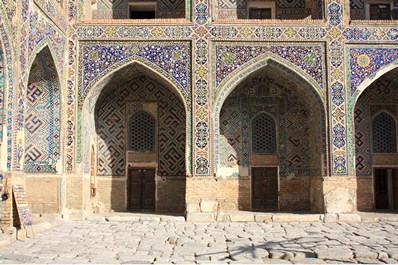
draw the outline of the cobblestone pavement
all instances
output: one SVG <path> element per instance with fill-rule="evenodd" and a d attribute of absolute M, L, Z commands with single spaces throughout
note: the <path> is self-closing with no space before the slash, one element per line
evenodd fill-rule
<path fill-rule="evenodd" d="M 319 222 L 273 223 L 195 223 L 164 221 L 119 222 L 103 221 L 84 221 L 68 222 L 25 241 L 18 241 L 0 249 L 0 263 L 142 263 L 164 264 L 169 263 L 187 264 L 231 263 L 249 264 L 256 263 L 299 263 L 303 264 L 314 263 L 398 263 L 398 222 L 362 223 L 325 223 Z"/>

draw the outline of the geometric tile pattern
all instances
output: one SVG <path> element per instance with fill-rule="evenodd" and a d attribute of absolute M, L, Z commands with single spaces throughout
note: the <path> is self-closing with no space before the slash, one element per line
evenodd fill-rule
<path fill-rule="evenodd" d="M 127 111 L 127 105 L 132 102 L 158 102 L 158 115 L 157 119 L 158 127 L 158 165 L 157 174 L 160 176 L 185 176 L 185 137 L 186 133 L 185 126 L 185 110 L 179 98 L 173 94 L 170 90 L 148 77 L 142 75 L 127 82 L 116 88 L 110 82 L 98 100 L 96 111 L 96 124 L 98 135 L 98 157 L 97 174 L 103 176 L 124 176 L 126 164 L 126 152 L 128 149 L 128 132 L 130 115 Z"/>
<path fill-rule="evenodd" d="M 31 68 L 25 103 L 25 140 L 24 171 L 32 173 L 45 172 L 56 172 L 55 166 L 60 156 L 60 93 L 59 82 L 57 72 L 49 49 L 45 47 L 37 56 Z"/>
<path fill-rule="evenodd" d="M 154 42 L 133 42 L 135 43 L 103 44 L 90 43 L 81 46 L 81 57 L 83 65 L 79 77 L 83 85 L 80 89 L 79 94 L 81 95 L 79 99 L 80 106 L 82 106 L 83 101 L 94 82 L 108 73 L 111 67 L 125 64 L 133 59 L 150 65 L 167 77 L 178 86 L 188 103 L 191 95 L 189 79 L 190 77 L 190 63 L 189 54 L 190 48 L 188 43 L 179 42 L 166 44 Z"/>
<path fill-rule="evenodd" d="M 323 53 L 324 49 L 320 46 L 309 46 L 299 45 L 295 46 L 267 45 L 261 45 L 252 44 L 237 46 L 231 46 L 223 44 L 215 45 L 216 63 L 216 68 L 217 72 L 216 77 L 216 86 L 218 87 L 222 81 L 226 78 L 233 72 L 239 69 L 244 64 L 260 56 L 267 54 L 275 55 L 298 67 L 311 77 L 322 88 L 324 88 L 323 63 Z"/>
<path fill-rule="evenodd" d="M 365 48 L 352 48 L 348 49 L 350 66 L 349 72 L 350 74 L 350 90 L 352 96 L 358 88 L 361 83 L 368 77 L 370 77 L 374 74 L 379 70 L 395 61 L 398 63 L 398 48 L 374 48 L 369 47 Z"/>
<path fill-rule="evenodd" d="M 312 153 L 310 140 L 321 145 L 322 138 L 321 133 L 322 128 L 315 130 L 310 130 L 310 117 L 308 105 L 303 102 L 303 98 L 300 99 L 295 91 L 287 87 L 268 75 L 262 76 L 260 75 L 244 83 L 234 90 L 228 97 L 223 105 L 220 114 L 220 136 L 221 141 L 219 149 L 219 160 L 222 167 L 236 168 L 236 166 L 241 166 L 246 167 L 250 166 L 250 155 L 254 152 L 251 147 L 256 141 L 252 138 L 256 135 L 252 127 L 254 117 L 261 117 L 261 115 L 267 115 L 271 120 L 275 119 L 277 125 L 276 134 L 277 141 L 273 145 L 279 155 L 280 161 L 280 172 L 281 176 L 286 176 L 290 174 L 297 176 L 308 176 L 312 174 L 319 174 L 321 170 L 321 161 L 313 162 L 321 155 Z M 319 127 L 322 122 L 318 122 L 315 126 Z"/>
<path fill-rule="evenodd" d="M 372 132 L 371 132 L 375 116 L 384 111 L 392 115 L 397 119 L 398 115 L 397 111 L 398 105 L 398 83 L 392 82 L 394 73 L 389 76 L 388 74 L 385 76 L 380 78 L 370 85 L 361 95 L 357 101 L 354 111 L 355 133 L 355 141 L 356 171 L 357 176 L 372 176 L 372 154 L 374 149 L 371 138 Z"/>
<path fill-rule="evenodd" d="M 5 121 L 4 118 L 4 100 L 5 86 L 4 71 L 3 52 L 1 48 L 0 49 L 0 139 L 3 139 L 3 126 Z"/>

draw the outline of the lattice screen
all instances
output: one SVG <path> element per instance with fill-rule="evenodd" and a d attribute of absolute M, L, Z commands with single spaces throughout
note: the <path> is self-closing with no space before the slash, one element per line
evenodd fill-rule
<path fill-rule="evenodd" d="M 373 123 L 373 151 L 376 153 L 395 153 L 397 149 L 396 146 L 397 145 L 396 140 L 396 126 L 395 121 L 392 116 L 384 112 L 382 112 L 374 118 Z"/>
<path fill-rule="evenodd" d="M 257 115 L 252 122 L 252 149 L 254 153 L 276 153 L 276 125 L 274 119 L 270 116 L 264 113 Z"/>
<path fill-rule="evenodd" d="M 134 114 L 130 120 L 129 131 L 130 138 L 129 136 L 129 150 L 134 151 L 141 151 L 139 152 L 148 151 L 155 151 L 155 121 L 153 117 L 144 111 L 141 111 Z"/>

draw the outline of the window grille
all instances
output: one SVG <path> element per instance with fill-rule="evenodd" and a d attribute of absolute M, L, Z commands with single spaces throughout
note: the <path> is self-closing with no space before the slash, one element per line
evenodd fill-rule
<path fill-rule="evenodd" d="M 155 151 L 155 121 L 153 117 L 144 111 L 140 111 L 133 115 L 130 120 L 129 130 L 130 132 L 129 150 L 134 151 L 138 151 L 142 152 L 147 151 Z"/>
<path fill-rule="evenodd" d="M 252 149 L 254 153 L 266 153 L 271 154 L 276 153 L 276 125 L 274 119 L 270 116 L 264 113 L 262 113 L 253 119 L 252 124 Z"/>
<path fill-rule="evenodd" d="M 395 121 L 392 116 L 384 112 L 382 112 L 374 118 L 373 123 L 373 151 L 376 153 L 395 153 L 397 148 L 396 147 L 396 126 Z"/>

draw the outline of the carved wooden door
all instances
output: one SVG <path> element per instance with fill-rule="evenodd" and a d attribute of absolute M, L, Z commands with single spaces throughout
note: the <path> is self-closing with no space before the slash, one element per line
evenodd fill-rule
<path fill-rule="evenodd" d="M 128 209 L 131 210 L 143 210 L 141 209 L 154 210 L 155 208 L 155 169 L 145 169 L 129 168 L 128 185 Z"/>
<path fill-rule="evenodd" d="M 253 210 L 278 210 L 278 175 L 276 167 L 253 167 L 251 171 L 252 183 L 252 206 Z"/>

